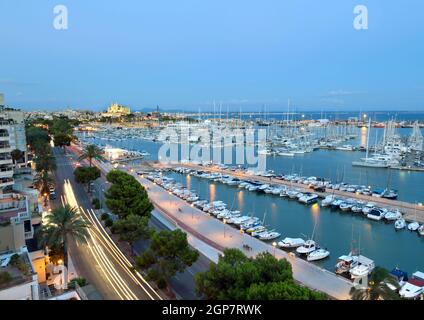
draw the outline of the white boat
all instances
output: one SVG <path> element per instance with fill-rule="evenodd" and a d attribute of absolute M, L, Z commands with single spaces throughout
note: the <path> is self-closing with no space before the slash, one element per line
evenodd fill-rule
<path fill-rule="evenodd" d="M 301 246 L 305 244 L 305 240 L 304 240 L 301 238 L 289 238 L 287 237 L 281 241 L 278 242 L 278 246 L 282 248 L 296 248 Z"/>
<path fill-rule="evenodd" d="M 422 236 L 424 236 L 424 224 L 420 226 L 417 231 L 418 231 L 418 233 Z"/>
<path fill-rule="evenodd" d="M 306 204 L 310 204 L 314 203 L 318 201 L 319 196 L 315 194 L 304 194 L 303 196 L 299 198 L 299 202 Z"/>
<path fill-rule="evenodd" d="M 277 238 L 281 236 L 281 234 L 277 232 L 273 231 L 267 232 L 267 231 L 259 235 L 259 239 L 262 240 L 272 240 Z"/>
<path fill-rule="evenodd" d="M 287 196 L 291 199 L 295 199 L 299 193 L 299 192 L 294 190 L 290 190 L 287 192 Z"/>
<path fill-rule="evenodd" d="M 407 227 L 409 229 L 407 230 L 413 231 L 417 231 L 420 226 L 421 225 L 417 222 L 411 222 L 413 223 L 409 223 Z"/>
<path fill-rule="evenodd" d="M 322 200 L 321 205 L 321 206 L 326 207 L 332 205 L 330 204 L 336 200 L 334 195 L 329 195 L 325 197 L 326 198 Z"/>
<path fill-rule="evenodd" d="M 351 209 L 353 206 L 353 204 L 349 202 L 344 202 L 340 204 L 339 208 L 343 211 L 347 211 L 351 210 Z"/>
<path fill-rule="evenodd" d="M 363 207 L 362 211 L 364 215 L 368 215 L 371 211 L 372 210 L 375 208 L 375 204 L 373 203 L 368 203 Z"/>
<path fill-rule="evenodd" d="M 399 291 L 399 295 L 403 298 L 408 299 L 413 299 L 419 297 L 423 292 L 424 294 L 424 273 L 422 272 L 416 271 L 418 272 L 413 273 L 412 278 L 405 283 Z"/>
<path fill-rule="evenodd" d="M 307 254 L 311 253 L 311 252 L 316 250 L 316 245 L 315 241 L 311 240 L 307 240 L 304 244 L 296 249 L 296 252 L 300 254 Z"/>
<path fill-rule="evenodd" d="M 382 219 L 385 215 L 385 213 L 382 209 L 378 208 L 374 208 L 368 213 L 367 218 L 378 221 Z"/>
<path fill-rule="evenodd" d="M 388 211 L 384 216 L 385 219 L 389 221 L 394 221 L 398 220 L 402 218 L 402 213 L 400 211 L 396 210 L 394 211 Z"/>
<path fill-rule="evenodd" d="M 310 261 L 315 261 L 324 259 L 330 255 L 330 253 L 328 250 L 322 249 L 318 249 L 314 251 L 313 251 L 307 255 L 307 260 Z"/>
<path fill-rule="evenodd" d="M 246 231 L 247 233 L 251 233 L 252 236 L 256 236 L 255 235 L 260 233 L 267 230 L 266 229 L 264 226 L 260 225 L 257 226 L 253 227 L 247 229 Z M 256 234 L 253 234 L 254 233 Z"/>
<path fill-rule="evenodd" d="M 349 271 L 353 279 L 357 278 L 361 278 L 366 276 L 370 274 L 374 268 L 375 266 L 374 261 L 359 254 L 358 259 L 358 264 Z"/>
<path fill-rule="evenodd" d="M 351 208 L 351 210 L 352 212 L 357 213 L 362 213 L 363 207 L 362 205 L 357 204 L 355 205 Z"/>
<path fill-rule="evenodd" d="M 358 264 L 358 256 L 352 255 L 351 253 L 348 255 L 344 255 L 339 257 L 336 266 L 336 273 L 339 274 L 347 273 L 348 272 Z"/>
<path fill-rule="evenodd" d="M 406 223 L 405 219 L 399 219 L 395 221 L 395 225 L 394 225 L 396 230 L 400 230 L 406 227 Z"/>

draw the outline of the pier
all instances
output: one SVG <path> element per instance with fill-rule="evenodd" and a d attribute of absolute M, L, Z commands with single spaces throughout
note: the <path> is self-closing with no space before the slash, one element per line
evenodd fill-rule
<path fill-rule="evenodd" d="M 412 203 L 370 196 L 337 190 L 333 190 L 324 192 L 317 192 L 313 189 L 309 188 L 303 184 L 295 183 L 273 178 L 264 177 L 255 175 L 249 175 L 239 171 L 226 170 L 204 166 L 200 166 L 189 163 L 183 163 L 165 165 L 156 163 L 152 166 L 158 169 L 170 169 L 178 167 L 183 167 L 210 173 L 220 173 L 224 175 L 230 175 L 243 180 L 254 180 L 268 184 L 283 185 L 291 188 L 295 188 L 305 192 L 312 192 L 318 195 L 319 197 L 324 198 L 329 195 L 339 196 L 345 198 L 350 198 L 367 202 L 372 202 L 379 206 L 390 208 L 397 209 L 402 213 L 405 220 L 409 222 L 416 221 L 420 223 L 424 223 L 424 206 Z"/>

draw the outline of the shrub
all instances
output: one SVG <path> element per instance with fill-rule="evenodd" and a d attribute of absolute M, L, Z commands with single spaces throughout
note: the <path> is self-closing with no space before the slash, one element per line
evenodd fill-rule
<path fill-rule="evenodd" d="M 110 219 L 109 214 L 105 213 L 104 212 L 101 216 L 101 220 L 104 220 L 102 221 L 109 219 Z"/>
<path fill-rule="evenodd" d="M 92 200 L 92 203 L 95 209 L 97 210 L 101 208 L 101 204 L 99 199 L 95 198 Z"/>
<path fill-rule="evenodd" d="M 113 226 L 113 222 L 111 218 L 110 220 L 109 216 L 105 221 L 105 226 L 107 227 L 111 227 Z"/>
<path fill-rule="evenodd" d="M 87 285 L 87 280 L 85 278 L 79 277 L 74 279 L 73 279 L 69 282 L 68 287 L 70 289 L 74 289 L 76 288 L 76 284 L 78 284 L 79 287 L 83 287 Z"/>
<path fill-rule="evenodd" d="M 5 284 L 11 281 L 12 279 L 12 277 L 9 272 L 0 272 L 0 285 Z"/>

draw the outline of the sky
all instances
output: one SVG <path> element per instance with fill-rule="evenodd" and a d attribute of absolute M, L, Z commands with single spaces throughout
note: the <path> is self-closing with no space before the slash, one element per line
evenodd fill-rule
<path fill-rule="evenodd" d="M 424 110 L 424 0 L 370 0 L 202 0 L 156 1 L 134 0 L 58 0 L 54 1 L 2 0 L 0 4 L 0 93 L 4 93 L 6 104 L 26 110 L 59 110 L 68 107 L 97 110 L 102 110 L 114 102 L 130 106 L 134 111 L 159 106 L 162 110 L 179 109 L 199 111 L 211 110 L 214 102 L 224 110 L 235 111 L 286 111 L 289 98 L 292 110 Z M 65 5 L 68 11 L 68 30 L 56 30 L 53 25 L 55 15 L 52 9 L 59 4 Z M 368 30 L 354 29 L 354 7 L 363 4 L 368 8 Z"/>

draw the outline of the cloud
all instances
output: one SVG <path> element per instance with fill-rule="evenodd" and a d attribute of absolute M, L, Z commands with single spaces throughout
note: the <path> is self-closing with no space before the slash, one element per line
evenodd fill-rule
<path fill-rule="evenodd" d="M 362 94 L 365 92 L 357 91 L 353 91 L 338 89 L 340 90 L 332 90 L 327 93 L 328 94 L 323 95 L 323 97 L 333 97 L 348 96 Z"/>

